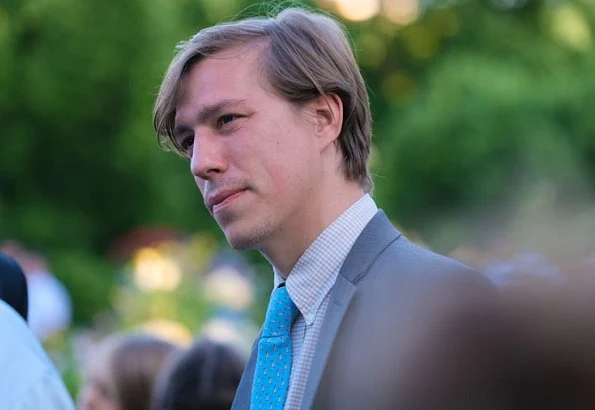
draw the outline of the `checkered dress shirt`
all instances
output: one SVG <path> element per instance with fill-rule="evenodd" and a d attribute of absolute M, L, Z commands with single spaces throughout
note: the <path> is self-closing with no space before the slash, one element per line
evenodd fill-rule
<path fill-rule="evenodd" d="M 286 282 L 287 291 L 300 312 L 292 325 L 292 364 L 288 394 L 284 409 L 289 410 L 298 409 L 301 404 L 317 343 L 318 338 L 329 300 L 330 292 L 344 261 L 360 233 L 377 212 L 378 208 L 372 198 L 367 193 L 349 208 L 321 233 L 302 255 L 291 271 Z M 284 281 L 275 268 L 274 283 L 276 289 Z"/>

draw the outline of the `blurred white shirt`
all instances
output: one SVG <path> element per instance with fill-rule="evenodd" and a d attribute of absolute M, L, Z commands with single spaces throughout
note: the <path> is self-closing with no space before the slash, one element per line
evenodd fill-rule
<path fill-rule="evenodd" d="M 28 322 L 31 329 L 36 336 L 42 341 L 53 334 L 65 329 L 70 325 L 71 317 L 71 301 L 67 291 L 63 284 L 54 276 L 47 272 L 35 272 L 27 274 L 28 294 L 29 305 L 28 308 Z"/>
<path fill-rule="evenodd" d="M 0 410 L 74 410 L 73 402 L 63 383 L 60 375 L 38 341 L 22 318 L 10 307 L 4 301 L 0 300 Z"/>

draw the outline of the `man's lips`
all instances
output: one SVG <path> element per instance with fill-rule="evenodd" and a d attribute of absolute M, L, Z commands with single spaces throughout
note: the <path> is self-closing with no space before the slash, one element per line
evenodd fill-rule
<path fill-rule="evenodd" d="M 247 190 L 242 188 L 240 189 L 231 189 L 219 191 L 207 197 L 207 207 L 212 214 L 228 205 L 232 202 L 243 193 Z"/>

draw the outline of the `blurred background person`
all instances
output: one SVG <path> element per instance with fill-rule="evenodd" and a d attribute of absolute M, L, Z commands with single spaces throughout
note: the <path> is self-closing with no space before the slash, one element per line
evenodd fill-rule
<path fill-rule="evenodd" d="M 24 275 L 19 265 L 11 258 L 0 253 L 0 299 L 4 300 L 9 305 L 16 311 L 26 320 L 28 315 L 28 296 L 27 283 Z"/>
<path fill-rule="evenodd" d="M 149 410 L 156 378 L 158 373 L 172 353 L 176 352 L 177 348 L 174 344 L 159 338 L 145 334 L 117 334 L 109 336 L 102 340 L 89 352 L 83 373 L 84 378 L 83 383 L 78 399 L 78 409 L 83 410 Z"/>
<path fill-rule="evenodd" d="M 160 375 L 151 410 L 221 410 L 230 409 L 245 365 L 245 359 L 236 349 L 229 345 L 205 339 L 201 339 L 195 342 L 189 349 L 185 351 Z"/>
<path fill-rule="evenodd" d="M 14 240 L 2 244 L 1 250 L 15 259 L 22 268 L 26 276 L 28 288 L 28 319 L 30 327 L 36 336 L 43 341 L 55 334 L 67 329 L 71 322 L 72 310 L 70 297 L 65 287 L 52 273 L 45 258 L 39 253 L 25 248 Z"/>
<path fill-rule="evenodd" d="M 0 299 L 0 409 L 5 410 L 73 410 L 74 406 L 71 398 L 64 385 L 59 374 L 38 341 L 27 326 L 26 322 L 4 301 Z"/>

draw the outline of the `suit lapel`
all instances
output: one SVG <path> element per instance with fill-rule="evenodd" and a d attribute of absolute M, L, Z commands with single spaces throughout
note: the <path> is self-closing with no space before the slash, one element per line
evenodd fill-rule
<path fill-rule="evenodd" d="M 258 350 L 257 347 L 262 335 L 261 332 L 254 342 L 250 356 L 243 373 L 232 405 L 232 410 L 250 410 L 251 396 L 252 387 Z"/>
<path fill-rule="evenodd" d="M 333 288 L 324 321 L 322 326 L 314 355 L 301 406 L 302 409 L 310 409 L 330 352 L 332 346 L 340 325 L 351 300 L 357 289 L 357 287 L 343 277 L 339 276 Z"/>
<path fill-rule="evenodd" d="M 357 282 L 366 274 L 378 255 L 393 242 L 398 239 L 401 235 L 392 225 L 383 211 L 379 211 L 368 224 L 357 239 L 342 266 L 336 281 L 331 291 L 330 299 L 318 340 L 302 402 L 301 409 L 305 410 L 311 408 L 333 344 L 343 319 L 351 301 L 357 290 Z"/>

